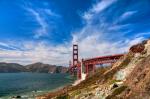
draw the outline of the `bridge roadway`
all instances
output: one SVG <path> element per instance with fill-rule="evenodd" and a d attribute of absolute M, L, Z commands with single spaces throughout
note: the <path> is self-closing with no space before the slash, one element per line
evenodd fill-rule
<path fill-rule="evenodd" d="M 102 56 L 88 59 L 83 60 L 83 63 L 86 65 L 90 65 L 90 64 L 94 65 L 101 64 L 112 63 L 116 62 L 119 58 L 120 60 L 120 56 L 121 57 L 125 54 L 116 54 L 116 55 Z"/>
<path fill-rule="evenodd" d="M 100 64 L 115 63 L 118 59 L 119 61 L 120 57 L 121 57 L 125 54 L 118 54 L 114 55 L 102 56 L 93 58 L 85 59 L 86 60 L 82 59 L 82 62 L 78 62 L 76 65 L 72 66 L 70 66 L 70 71 L 76 74 L 77 74 L 78 79 L 81 79 L 82 75 L 81 77 L 82 73 L 83 73 L 87 75 L 91 72 L 94 72 L 96 70 L 96 66 L 94 66 Z"/>

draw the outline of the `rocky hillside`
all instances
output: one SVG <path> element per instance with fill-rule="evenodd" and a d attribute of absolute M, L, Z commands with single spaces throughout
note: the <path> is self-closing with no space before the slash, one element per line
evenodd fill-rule
<path fill-rule="evenodd" d="M 45 64 L 38 62 L 40 63 L 36 63 L 25 66 L 27 70 L 33 72 L 46 73 L 66 73 L 68 70 L 68 68 L 66 67 L 53 65 Z"/>
<path fill-rule="evenodd" d="M 116 96 L 118 98 L 122 97 L 132 99 L 130 98 L 135 99 L 150 99 L 150 40 L 146 41 L 148 42 L 144 42 L 135 46 L 135 49 L 141 49 L 139 48 L 144 49 L 135 53 L 134 51 L 130 50 L 130 51 L 134 52 L 134 57 L 135 57 L 139 60 L 135 62 L 134 70 L 133 68 L 132 70 L 126 77 L 124 81 L 124 86 L 128 86 L 127 87 L 121 94 Z"/>
<path fill-rule="evenodd" d="M 110 68 L 103 68 L 98 72 L 91 77 L 87 78 L 86 80 L 75 86 L 71 86 L 64 88 L 58 92 L 55 92 L 42 96 L 45 99 L 55 98 L 60 99 L 150 99 L 150 40 L 146 40 L 148 41 L 143 41 L 142 43 L 132 46 L 127 54 L 125 55 L 117 62 Z M 37 98 L 41 99 L 41 96 Z"/>
<path fill-rule="evenodd" d="M 1 62 L 0 65 L 0 73 L 9 73 L 24 72 L 29 72 L 44 73 L 65 73 L 69 70 L 68 69 L 67 67 L 52 65 L 40 63 L 36 63 L 25 66 L 15 63 L 7 63 Z"/>

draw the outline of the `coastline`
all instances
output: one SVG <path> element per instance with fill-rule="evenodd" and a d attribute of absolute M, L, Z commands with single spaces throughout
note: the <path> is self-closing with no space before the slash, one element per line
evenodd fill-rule
<path fill-rule="evenodd" d="M 52 89 L 46 90 L 48 89 L 44 90 L 40 90 L 32 91 L 24 93 L 18 94 L 12 94 L 5 96 L 0 97 L 0 99 L 5 99 L 3 98 L 8 99 L 9 99 L 16 96 L 21 96 L 22 98 L 20 99 L 25 99 L 29 98 L 32 99 L 36 99 L 34 98 L 39 99 L 37 97 L 41 96 L 39 97 L 43 96 L 48 95 L 46 94 L 57 92 L 65 88 L 66 88 L 66 87 L 71 85 L 71 83 L 66 83 L 66 84 L 54 89 Z"/>
<path fill-rule="evenodd" d="M 74 83 L 78 80 L 75 80 L 71 83 L 69 83 L 55 89 L 49 91 L 49 92 L 39 95 L 36 96 L 35 99 L 48 99 L 46 97 L 52 98 L 53 97 L 59 96 L 59 95 L 67 93 L 74 85 Z"/>
<path fill-rule="evenodd" d="M 66 74 L 65 75 L 61 75 L 59 76 L 59 74 L 56 75 L 56 74 L 55 75 L 50 75 L 50 74 L 40 74 L 40 73 L 37 73 L 33 75 L 33 74 L 30 74 L 30 73 L 21 73 L 21 74 L 20 73 L 14 73 L 14 74 L 11 74 L 11 79 L 14 79 L 10 81 L 13 81 L 13 83 L 9 81 L 10 80 L 10 78 L 9 78 L 10 76 L 7 75 L 10 75 L 9 73 L 5 73 L 5 74 L 1 75 L 1 79 L 3 79 L 3 78 L 6 79 L 5 81 L 3 80 L 0 82 L 1 83 L 0 89 L 1 88 L 1 92 L 4 92 L 4 94 L 3 93 L 2 94 L 0 94 L 0 99 L 11 99 L 12 97 L 16 97 L 19 96 L 20 97 L 21 96 L 21 99 L 27 99 L 30 98 L 30 99 L 35 99 L 37 96 L 40 96 L 40 95 L 45 95 L 45 94 L 48 94 L 48 93 L 56 91 L 56 90 L 59 90 L 65 87 L 65 86 L 71 85 L 74 82 L 74 78 L 71 77 L 71 76 Z M 10 83 L 11 83 L 12 87 L 7 87 L 5 84 L 7 84 L 7 81 L 10 86 Z M 14 86 L 14 84 L 13 83 L 18 83 L 19 84 L 19 86 Z M 26 80 L 23 80 L 22 77 L 24 78 L 25 76 Z M 23 81 L 22 84 L 20 84 L 21 81 L 20 80 L 22 80 Z M 2 90 L 3 88 L 5 88 L 5 91 Z M 33 85 L 33 89 L 31 85 Z M 18 91 L 14 91 L 14 90 L 18 90 Z M 27 81 L 27 83 L 25 82 L 24 81 Z M 15 80 L 15 79 L 18 79 L 18 80 Z M 25 91 L 25 90 L 28 90 L 28 91 Z M 45 86 L 43 87 L 44 84 Z M 45 77 L 44 79 L 43 77 Z M 31 79 L 30 81 L 29 79 Z M 26 84 L 24 85 L 24 83 Z M 24 86 L 26 86 L 25 88 Z M 13 90 L 13 92 L 11 90 Z M 28 77 L 31 77 L 31 78 Z M 59 83 L 56 83 L 59 82 Z M 51 86 L 51 87 L 48 87 Z M 27 75 L 29 75 L 27 76 Z M 32 77 L 32 76 L 34 76 Z M 35 78 L 35 77 L 37 77 Z M 41 77 L 39 78 L 39 77 Z M 59 77 L 57 78 L 57 77 Z M 44 80 L 45 79 L 45 81 Z M 33 82 L 33 81 L 35 81 Z M 43 81 L 41 82 L 41 81 Z M 56 85 L 56 84 L 58 84 Z M 39 85 L 41 85 L 39 86 Z M 12 89 L 12 88 L 14 88 Z M 7 76 L 7 77 L 6 76 Z M 15 77 L 16 77 L 16 78 Z M 38 78 L 38 79 L 37 79 Z M 28 80 L 27 79 L 28 79 Z M 18 81 L 19 81 L 19 82 Z M 5 82 L 5 83 L 4 83 Z M 46 85 L 45 84 L 46 84 Z M 22 87 L 23 86 L 23 87 Z M 7 87 L 7 88 L 6 88 Z M 42 88 L 43 87 L 43 88 Z M 14 89 L 15 88 L 15 89 Z M 20 88 L 21 88 L 21 89 Z M 11 93 L 11 94 L 10 94 Z M 15 98 L 14 99 L 15 99 Z"/>
<path fill-rule="evenodd" d="M 70 89 L 72 85 L 67 85 L 60 87 L 47 93 L 40 95 L 36 96 L 35 99 L 48 99 L 46 97 L 52 98 L 53 97 L 59 96 L 59 95 L 67 93 L 69 89 Z"/>

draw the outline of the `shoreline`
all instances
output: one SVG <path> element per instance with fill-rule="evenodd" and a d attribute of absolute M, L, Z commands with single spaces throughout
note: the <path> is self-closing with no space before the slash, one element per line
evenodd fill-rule
<path fill-rule="evenodd" d="M 80 83 L 76 84 L 76 83 L 78 80 L 77 79 L 75 80 L 71 83 L 69 83 L 65 85 L 50 91 L 47 93 L 40 95 L 39 95 L 34 98 L 39 99 L 48 99 L 45 97 L 53 98 L 66 93 L 72 89 L 72 87 L 73 87 L 79 84 Z M 81 81 L 80 80 L 80 82 L 81 82 Z"/>
<path fill-rule="evenodd" d="M 48 94 L 49 93 L 62 89 L 67 86 L 71 85 L 74 81 L 75 79 L 73 78 L 69 75 L 65 75 L 65 78 L 64 75 L 62 79 L 63 79 L 65 80 L 66 78 L 66 81 L 62 81 L 61 83 L 60 76 L 58 80 L 58 81 L 56 81 L 57 83 L 59 80 L 59 85 L 58 83 L 57 86 L 53 84 L 55 84 L 55 81 L 53 81 L 54 79 L 51 80 L 51 77 L 50 79 L 51 81 L 49 83 L 46 84 L 49 86 L 53 86 L 49 88 L 50 87 L 43 87 L 45 88 L 40 87 L 35 83 L 34 87 L 35 86 L 36 86 L 34 90 L 34 88 L 35 87 L 31 88 L 33 86 L 28 86 L 28 88 L 27 87 L 23 89 L 19 89 L 19 85 L 18 87 L 16 86 L 17 91 L 11 92 L 12 91 L 8 91 L 6 94 L 6 90 L 4 94 L 0 94 L 0 99 L 17 99 L 12 97 L 18 97 L 16 96 L 20 97 L 21 95 L 21 99 L 26 99 L 31 98 L 29 99 L 34 99 L 39 96 Z M 18 76 L 18 73 L 14 73 L 17 74 Z M 14 74 L 13 77 L 11 78 L 14 78 Z M 9 74 L 8 72 L 7 76 Z M 41 78 L 43 76 L 42 74 Z M 49 78 L 49 77 L 50 76 L 46 77 Z M 56 78 L 58 76 L 54 77 Z M 25 83 L 24 81 L 23 83 Z M 27 89 L 29 88 L 29 90 Z M 8 79 L 9 81 L 9 78 Z M 7 79 L 6 80 L 7 82 Z"/>
<path fill-rule="evenodd" d="M 64 86 L 58 89 L 56 89 L 47 93 L 40 95 L 34 98 L 37 99 L 48 99 L 46 97 L 52 98 L 53 97 L 59 96 L 59 95 L 67 93 L 68 91 L 72 86 L 73 85 L 68 85 Z"/>
<path fill-rule="evenodd" d="M 71 90 L 73 90 L 71 89 L 79 84 L 80 83 L 76 84 L 76 82 L 79 80 L 75 80 L 75 81 L 67 85 L 65 85 L 56 89 L 53 90 L 47 93 L 37 96 L 36 99 L 45 99 L 54 98 L 63 94 L 65 94 L 69 92 Z M 80 80 L 80 82 L 81 82 L 81 81 Z M 47 98 L 48 97 L 50 98 Z"/>
<path fill-rule="evenodd" d="M 39 97 L 44 96 L 48 94 L 49 96 L 50 93 L 54 93 L 64 89 L 65 88 L 69 86 L 71 86 L 71 84 L 69 83 L 67 84 L 54 89 L 44 90 L 39 90 L 31 91 L 19 94 L 12 94 L 4 96 L 1 96 L 0 99 L 6 98 L 4 99 L 11 99 L 9 98 L 17 99 L 12 97 L 22 96 L 21 97 L 21 99 L 25 99 L 23 98 L 27 99 L 25 98 L 35 99 L 39 99 L 36 97 Z"/>

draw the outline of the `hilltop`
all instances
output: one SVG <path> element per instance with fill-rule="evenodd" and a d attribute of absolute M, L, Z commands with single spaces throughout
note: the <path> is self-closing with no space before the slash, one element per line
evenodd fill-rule
<path fill-rule="evenodd" d="M 0 65 L 0 73 L 12 73 L 23 72 L 27 72 L 42 73 L 66 73 L 68 72 L 68 68 L 66 67 L 53 65 L 40 63 L 40 62 L 32 64 L 27 65 L 25 66 L 15 63 L 9 63 L 1 62 Z"/>
<path fill-rule="evenodd" d="M 0 65 L 0 73 L 6 73 L 10 72 L 8 73 L 19 72 L 26 72 L 27 71 L 25 67 L 19 64 L 15 63 L 9 63 L 1 62 Z"/>
<path fill-rule="evenodd" d="M 129 49 L 129 52 L 125 55 L 118 61 L 110 67 L 101 68 L 92 76 L 83 81 L 79 84 L 75 86 L 68 86 L 62 89 L 55 92 L 52 92 L 48 94 L 41 96 L 40 96 L 36 99 L 52 99 L 50 98 L 56 99 L 54 98 L 61 99 L 149 99 L 150 95 L 149 93 L 150 91 L 150 40 L 147 40 L 133 46 Z"/>
<path fill-rule="evenodd" d="M 48 64 L 44 64 L 39 62 L 38 63 L 30 64 L 25 66 L 28 71 L 33 72 L 46 73 L 67 73 L 68 69 L 67 67 L 52 65 Z"/>

